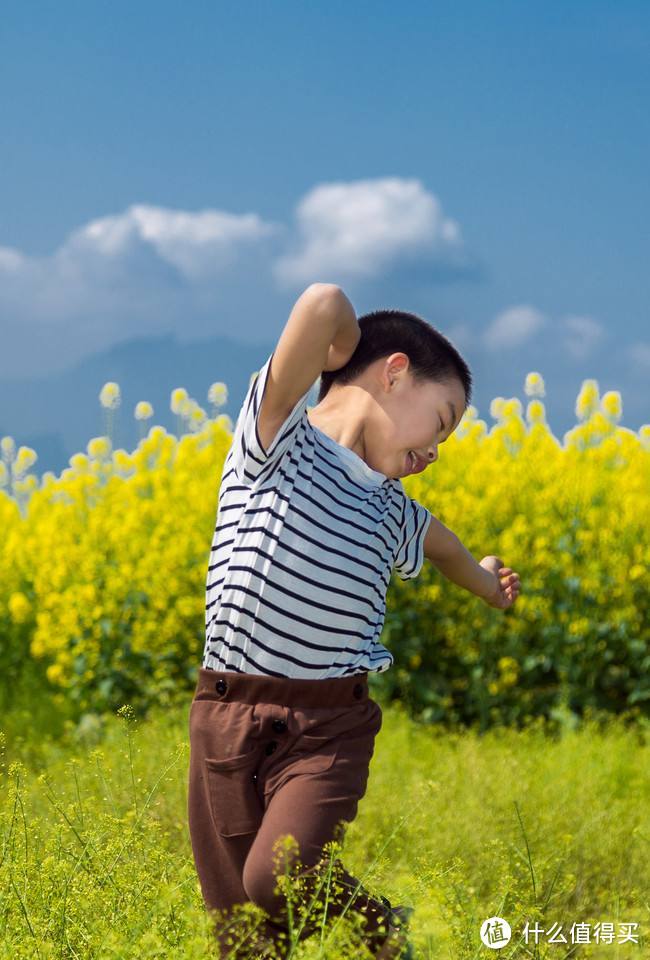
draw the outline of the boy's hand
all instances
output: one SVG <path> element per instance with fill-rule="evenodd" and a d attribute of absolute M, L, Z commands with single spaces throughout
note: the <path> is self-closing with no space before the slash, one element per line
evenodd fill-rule
<path fill-rule="evenodd" d="M 481 560 L 479 565 L 495 575 L 495 587 L 493 593 L 483 598 L 488 605 L 500 609 L 508 608 L 514 603 L 520 591 L 520 576 L 510 568 L 504 566 L 502 561 L 496 556 L 487 556 Z"/>

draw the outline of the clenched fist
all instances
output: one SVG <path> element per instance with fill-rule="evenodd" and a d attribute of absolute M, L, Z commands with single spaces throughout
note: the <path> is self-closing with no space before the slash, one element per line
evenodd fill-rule
<path fill-rule="evenodd" d="M 494 574 L 495 578 L 495 587 L 493 593 L 483 598 L 488 605 L 500 609 L 508 608 L 515 602 L 521 588 L 519 575 L 510 568 L 505 566 L 499 558 L 494 556 L 487 556 L 480 561 L 480 566 Z"/>

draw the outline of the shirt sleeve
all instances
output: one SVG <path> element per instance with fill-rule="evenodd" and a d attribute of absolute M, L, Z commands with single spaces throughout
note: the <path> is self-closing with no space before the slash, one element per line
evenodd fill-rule
<path fill-rule="evenodd" d="M 296 403 L 285 420 L 280 426 L 267 450 L 263 446 L 260 439 L 258 425 L 258 417 L 272 359 L 275 352 L 274 350 L 251 382 L 241 408 L 234 431 L 232 444 L 228 455 L 238 477 L 242 483 L 249 485 L 271 473 L 274 467 L 291 447 L 301 419 L 307 408 L 307 404 L 312 388 L 310 387 Z"/>
<path fill-rule="evenodd" d="M 401 580 L 412 579 L 418 575 L 422 567 L 424 559 L 424 540 L 431 517 L 430 511 L 417 501 L 409 497 L 402 489 L 404 510 L 400 530 L 400 540 L 395 558 L 393 569 Z"/>

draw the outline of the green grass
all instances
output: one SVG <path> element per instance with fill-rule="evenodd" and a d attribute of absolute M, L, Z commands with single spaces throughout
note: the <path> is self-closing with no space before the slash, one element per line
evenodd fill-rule
<path fill-rule="evenodd" d="M 412 935 L 416 958 L 460 960 L 490 956 L 533 958 L 596 957 L 611 960 L 650 958 L 650 761 L 647 730 L 627 729 L 613 718 L 604 728 L 591 724 L 551 738 L 541 724 L 522 731 L 495 728 L 483 735 L 451 733 L 413 723 L 399 704 L 384 708 L 384 724 L 377 739 L 367 792 L 355 821 L 348 827 L 342 857 L 346 867 L 372 891 L 398 903 L 413 904 Z M 12 712 L 3 719 L 0 818 L 0 958 L 202 958 L 215 955 L 192 858 L 186 819 L 189 698 L 180 708 L 152 713 L 145 721 L 115 715 L 80 730 L 68 723 L 57 739 L 47 736 L 47 705 Z M 295 960 L 365 955 L 344 918 L 328 938 L 311 937 L 294 950 Z M 478 933 L 483 919 L 495 915 L 506 918 L 514 931 L 509 946 L 496 952 L 482 946 Z M 614 924 L 614 943 L 573 944 L 571 924 L 604 922 Z M 542 933 L 538 944 L 522 942 L 526 920 L 546 929 L 560 923 L 566 943 L 553 943 Z M 618 943 L 620 922 L 636 922 L 638 943 Z M 40 731 L 28 726 L 39 716 Z"/>

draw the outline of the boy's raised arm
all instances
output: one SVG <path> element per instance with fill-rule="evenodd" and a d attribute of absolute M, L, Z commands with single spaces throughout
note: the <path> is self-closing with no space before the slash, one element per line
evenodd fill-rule
<path fill-rule="evenodd" d="M 346 363 L 345 351 L 353 352 L 360 336 L 360 331 L 353 306 L 340 288 L 336 284 L 313 283 L 303 292 L 294 305 L 273 353 L 258 418 L 259 435 L 263 446 L 268 449 L 278 430 L 298 401 L 311 387 L 331 360 L 333 356 Z M 353 335 L 355 326 L 359 335 Z"/>
<path fill-rule="evenodd" d="M 334 284 L 313 283 L 303 292 L 294 305 L 274 351 L 265 397 L 268 401 L 269 410 L 285 415 L 311 386 L 326 367 L 332 344 L 336 345 L 338 352 L 349 346 L 355 349 L 360 333 L 354 308 L 340 287 Z M 353 332 L 356 327 L 356 341 L 353 347 Z"/>

